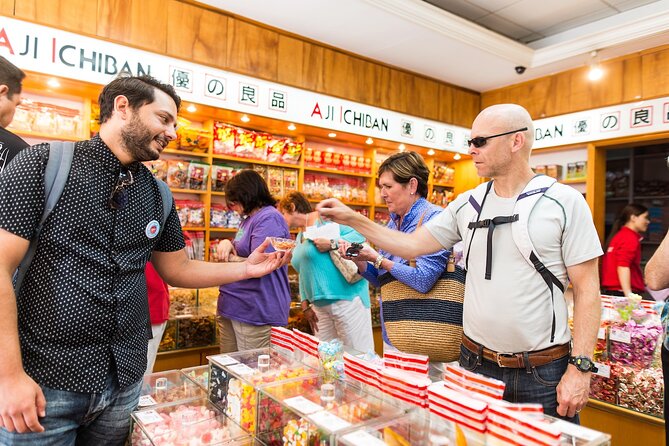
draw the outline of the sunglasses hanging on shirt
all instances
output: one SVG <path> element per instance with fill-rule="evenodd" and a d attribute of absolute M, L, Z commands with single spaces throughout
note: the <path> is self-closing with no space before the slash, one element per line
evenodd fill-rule
<path fill-rule="evenodd" d="M 526 131 L 529 129 L 526 127 L 520 129 L 503 133 L 498 134 L 485 137 L 480 136 L 472 138 L 467 141 L 468 145 L 472 145 L 476 148 L 482 147 L 486 144 L 488 139 L 490 139 L 502 136 L 513 134 L 519 132 Z"/>
<path fill-rule="evenodd" d="M 121 166 L 117 180 L 113 190 L 110 196 L 109 203 L 110 208 L 116 210 L 122 210 L 126 208 L 128 204 L 128 192 L 127 187 L 133 184 L 134 179 L 133 178 L 132 172 L 125 167 Z"/>

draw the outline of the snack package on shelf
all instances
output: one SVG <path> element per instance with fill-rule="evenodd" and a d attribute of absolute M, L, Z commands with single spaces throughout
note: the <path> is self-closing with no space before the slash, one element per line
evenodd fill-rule
<path fill-rule="evenodd" d="M 188 188 L 194 190 L 206 190 L 209 174 L 210 167 L 208 164 L 194 161 L 190 161 L 188 168 Z"/>
<path fill-rule="evenodd" d="M 183 231 L 186 251 L 189 258 L 193 260 L 204 260 L 204 232 L 200 231 Z"/>
<path fill-rule="evenodd" d="M 210 209 L 210 227 L 215 228 L 225 228 L 227 225 L 227 213 L 226 206 L 222 204 L 218 203 L 212 203 Z"/>
<path fill-rule="evenodd" d="M 186 378 L 194 383 L 198 386 L 205 391 L 205 395 L 208 390 L 209 376 L 209 365 L 202 365 L 181 369 L 180 371 Z"/>
<path fill-rule="evenodd" d="M 284 169 L 273 167 L 269 167 L 267 171 L 267 176 L 266 181 L 271 195 L 275 197 L 280 197 L 284 195 L 283 185 L 283 181 Z"/>
<path fill-rule="evenodd" d="M 298 176 L 299 172 L 294 169 L 283 169 L 283 186 L 284 194 L 298 190 Z"/>
<path fill-rule="evenodd" d="M 258 439 L 268 445 L 329 444 L 334 444 L 340 436 L 371 423 L 394 419 L 404 415 L 404 411 L 395 406 L 363 390 L 358 386 L 340 381 L 325 383 L 320 379 L 309 378 L 287 381 L 262 387 L 258 394 L 258 419 L 256 433 Z"/>
<path fill-rule="evenodd" d="M 212 165 L 212 191 L 219 192 L 224 192 L 225 185 L 234 175 L 242 169 L 242 166 L 219 165 Z"/>
<path fill-rule="evenodd" d="M 256 421 L 257 393 L 260 388 L 271 383 L 276 383 L 301 377 L 316 379 L 318 371 L 295 361 L 291 355 L 286 355 L 274 348 L 265 348 L 226 354 L 214 355 L 208 357 L 210 368 L 209 391 L 209 399 L 229 417 L 244 429 L 252 433 L 256 431 Z"/>
<path fill-rule="evenodd" d="M 304 147 L 303 143 L 295 142 L 289 140 L 285 146 L 283 153 L 281 157 L 281 162 L 287 164 L 298 164 L 301 155 Z"/>
<path fill-rule="evenodd" d="M 188 168 L 189 162 L 181 160 L 168 160 L 167 175 L 167 179 L 166 181 L 169 187 L 177 189 L 186 189 L 188 185 Z"/>
<path fill-rule="evenodd" d="M 132 417 L 134 426 L 131 435 L 131 444 L 140 446 L 159 445 L 181 446 L 216 445 L 253 445 L 252 438 L 238 426 L 223 415 L 209 402 L 205 398 L 187 403 L 164 405 L 149 409 L 134 411 Z"/>
<path fill-rule="evenodd" d="M 83 130 L 81 114 L 80 110 L 49 103 L 34 101 L 26 96 L 23 99 L 21 104 L 17 105 L 13 120 L 8 129 L 17 131 L 43 133 L 53 135 L 56 139 L 64 137 L 73 138 L 81 136 Z"/>
<path fill-rule="evenodd" d="M 174 370 L 165 372 L 152 373 L 144 376 L 138 406 L 139 409 L 145 408 L 167 403 L 173 403 L 189 401 L 206 397 L 205 391 L 179 371 Z"/>
<path fill-rule="evenodd" d="M 203 202 L 197 201 L 190 201 L 188 208 L 188 216 L 187 227 L 204 227 L 205 223 L 205 207 Z"/>
<path fill-rule="evenodd" d="M 236 133 L 236 127 L 220 122 L 214 122 L 214 134 L 213 153 L 220 155 L 235 155 Z"/>
<path fill-rule="evenodd" d="M 289 141 L 288 139 L 273 137 L 268 141 L 267 148 L 267 155 L 266 159 L 268 162 L 279 163 L 281 162 L 284 151 Z"/>
<path fill-rule="evenodd" d="M 168 162 L 164 160 L 158 160 L 148 161 L 144 163 L 146 167 L 150 170 L 154 177 L 163 181 L 166 181 L 167 179 Z"/>
<path fill-rule="evenodd" d="M 245 129 L 237 128 L 235 138 L 235 151 L 233 155 L 244 158 L 256 158 L 256 145 L 255 144 L 256 133 Z M 258 159 L 264 160 L 266 156 L 266 151 L 261 158 L 257 158 Z"/>
<path fill-rule="evenodd" d="M 211 132 L 200 128 L 187 126 L 183 127 L 178 127 L 177 133 L 179 134 L 179 149 L 182 150 L 203 153 L 207 151 L 211 142 L 212 138 Z"/>
<path fill-rule="evenodd" d="M 374 221 L 384 226 L 388 224 L 390 220 L 390 216 L 389 212 L 384 210 L 380 211 L 379 210 L 375 210 L 374 215 Z"/>

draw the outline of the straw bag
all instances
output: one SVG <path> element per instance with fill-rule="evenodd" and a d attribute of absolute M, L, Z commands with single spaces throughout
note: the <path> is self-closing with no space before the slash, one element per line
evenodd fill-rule
<path fill-rule="evenodd" d="M 433 361 L 445 362 L 456 361 L 459 357 L 463 331 L 462 327 L 465 273 L 463 269 L 453 264 L 449 269 L 448 267 L 434 285 L 431 290 L 423 294 L 395 279 L 389 272 L 379 277 L 382 300 L 382 319 L 387 337 L 392 345 L 403 352 L 426 355 Z"/>
<path fill-rule="evenodd" d="M 382 320 L 387 338 L 394 347 L 404 352 L 430 356 L 430 361 L 449 362 L 459 359 L 463 330 L 463 311 L 465 270 L 455 264 L 455 257 L 451 255 L 446 269 L 427 293 L 421 293 L 407 285 L 403 284 L 387 272 L 379 277 L 382 301 Z M 425 212 L 418 221 L 417 229 L 422 223 Z M 415 260 L 411 259 L 410 265 L 415 267 Z"/>

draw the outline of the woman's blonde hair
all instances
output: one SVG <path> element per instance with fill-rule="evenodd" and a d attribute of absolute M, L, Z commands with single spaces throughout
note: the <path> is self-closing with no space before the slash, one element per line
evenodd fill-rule
<path fill-rule="evenodd" d="M 301 214 L 307 214 L 312 212 L 312 207 L 306 196 L 300 192 L 294 191 L 287 194 L 279 201 L 278 206 L 278 210 L 284 210 L 290 212 L 297 212 Z"/>

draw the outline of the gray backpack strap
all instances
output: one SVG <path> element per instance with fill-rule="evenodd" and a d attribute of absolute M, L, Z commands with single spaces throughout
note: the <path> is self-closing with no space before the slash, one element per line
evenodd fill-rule
<path fill-rule="evenodd" d="M 168 185 L 163 181 L 156 178 L 157 185 L 158 185 L 162 200 L 163 208 L 163 213 L 161 221 L 160 231 L 161 235 L 165 225 L 168 217 L 171 211 L 173 203 L 173 197 Z"/>
<path fill-rule="evenodd" d="M 58 202 L 61 196 L 69 175 L 73 157 L 75 144 L 72 142 L 53 141 L 50 145 L 49 156 L 44 173 L 45 203 L 43 214 L 32 238 L 27 252 L 20 264 L 14 278 L 14 282 L 15 294 L 18 295 L 21 286 L 26 273 L 32 261 L 37 247 L 37 243 L 43 227 L 44 223 Z"/>

